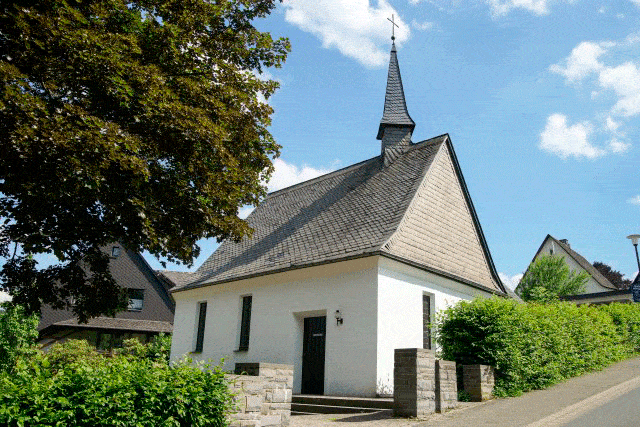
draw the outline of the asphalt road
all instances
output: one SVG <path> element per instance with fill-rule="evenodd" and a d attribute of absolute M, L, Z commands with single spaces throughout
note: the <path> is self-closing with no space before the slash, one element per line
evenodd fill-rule
<path fill-rule="evenodd" d="M 604 426 L 611 427 L 627 427 L 640 425 L 640 417 L 638 413 L 638 409 L 640 401 L 640 388 L 637 388 L 619 397 L 600 406 L 597 406 L 580 416 L 567 423 L 563 424 L 563 427 L 600 427 Z"/>

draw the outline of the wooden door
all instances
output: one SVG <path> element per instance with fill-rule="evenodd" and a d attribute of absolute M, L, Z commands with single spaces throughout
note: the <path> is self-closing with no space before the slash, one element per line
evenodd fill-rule
<path fill-rule="evenodd" d="M 322 395 L 324 391 L 325 355 L 326 333 L 326 316 L 320 317 L 312 317 L 304 319 L 303 359 L 302 368 L 302 385 L 301 390 L 302 394 L 311 394 Z"/>

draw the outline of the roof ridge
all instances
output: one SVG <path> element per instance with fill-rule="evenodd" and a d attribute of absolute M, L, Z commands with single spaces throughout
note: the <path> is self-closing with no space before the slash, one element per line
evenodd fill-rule
<path fill-rule="evenodd" d="M 606 288 L 613 289 L 617 289 L 613 283 L 612 283 L 593 266 L 586 258 L 566 244 L 554 237 L 549 234 L 548 236 L 556 243 L 562 247 L 568 254 L 572 256 L 577 263 L 585 270 L 602 286 Z"/>
<path fill-rule="evenodd" d="M 269 192 L 265 198 L 270 198 L 295 188 L 299 188 L 312 183 L 332 177 L 339 176 L 339 175 L 347 172 L 349 170 L 361 166 L 366 163 L 376 159 L 380 159 L 381 155 L 376 156 L 345 167 L 321 175 L 311 179 L 294 184 L 272 192 Z"/>

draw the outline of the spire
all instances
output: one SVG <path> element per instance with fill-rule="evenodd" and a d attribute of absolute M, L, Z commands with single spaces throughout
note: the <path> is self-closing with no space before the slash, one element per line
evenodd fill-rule
<path fill-rule="evenodd" d="M 381 120 L 377 137 L 378 140 L 383 140 L 383 148 L 387 145 L 398 145 L 390 141 L 385 141 L 385 130 L 390 127 L 397 128 L 409 136 L 408 140 L 416 125 L 409 115 L 406 104 L 400 72 L 397 57 L 395 42 L 392 43 L 388 75 L 383 116 Z"/>

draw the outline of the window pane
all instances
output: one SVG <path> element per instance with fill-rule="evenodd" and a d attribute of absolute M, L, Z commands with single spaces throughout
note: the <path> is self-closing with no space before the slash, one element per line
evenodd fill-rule
<path fill-rule="evenodd" d="M 144 289 L 128 289 L 129 298 L 128 311 L 140 311 L 143 309 L 144 293 Z"/>
<path fill-rule="evenodd" d="M 243 296 L 242 314 L 241 327 L 239 349 L 244 351 L 248 350 L 249 345 L 250 327 L 251 309 L 252 303 L 252 296 Z"/>
<path fill-rule="evenodd" d="M 198 326 L 197 333 L 196 346 L 194 352 L 201 353 L 203 349 L 203 345 L 205 326 L 206 318 L 207 302 L 201 302 L 199 305 Z"/>
<path fill-rule="evenodd" d="M 431 324 L 430 299 L 430 295 L 423 295 L 423 349 L 431 349 Z"/>

